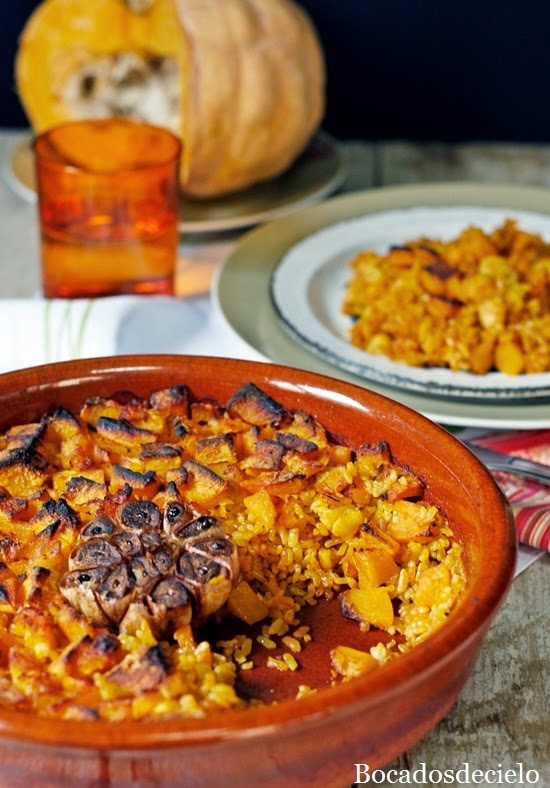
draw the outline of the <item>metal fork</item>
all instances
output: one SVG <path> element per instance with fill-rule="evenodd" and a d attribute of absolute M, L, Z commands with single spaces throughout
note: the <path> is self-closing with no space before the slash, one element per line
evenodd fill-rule
<path fill-rule="evenodd" d="M 466 441 L 464 445 L 482 461 L 489 470 L 505 472 L 522 476 L 536 481 L 546 486 L 550 486 L 550 467 L 541 463 L 510 455 L 491 449 L 474 444 Z"/>

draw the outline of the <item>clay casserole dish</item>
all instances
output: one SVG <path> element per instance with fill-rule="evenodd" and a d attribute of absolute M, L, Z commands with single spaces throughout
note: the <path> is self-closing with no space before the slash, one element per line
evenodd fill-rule
<path fill-rule="evenodd" d="M 410 466 L 426 484 L 426 498 L 441 507 L 465 546 L 468 586 L 465 600 L 447 622 L 421 645 L 374 672 L 334 687 L 327 686 L 300 700 L 282 700 L 274 705 L 220 713 L 199 720 L 115 723 L 42 719 L 21 713 L 0 711 L 0 759 L 3 785 L 108 785 L 263 786 L 349 786 L 355 779 L 354 763 L 368 763 L 371 769 L 380 768 L 418 741 L 446 714 L 466 682 L 483 638 L 513 578 L 516 551 L 515 532 L 510 508 L 488 471 L 456 438 L 421 415 L 389 399 L 356 386 L 308 372 L 262 363 L 187 356 L 129 356 L 53 364 L 0 375 L 0 429 L 36 419 L 59 404 L 75 410 L 91 395 L 109 396 L 122 389 L 143 396 L 164 387 L 186 383 L 193 398 L 212 397 L 223 405 L 237 388 L 250 381 L 291 410 L 303 409 L 314 415 L 328 430 L 356 447 L 363 442 L 388 441 L 395 459 Z M 323 627 L 323 612 L 317 622 L 317 652 L 328 647 L 324 641 L 338 636 L 338 619 L 327 610 Z M 274 671 L 274 681 L 285 682 L 285 676 Z"/>

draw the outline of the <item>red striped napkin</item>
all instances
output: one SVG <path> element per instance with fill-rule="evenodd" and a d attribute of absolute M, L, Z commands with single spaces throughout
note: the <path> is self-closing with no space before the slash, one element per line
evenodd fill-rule
<path fill-rule="evenodd" d="M 519 542 L 541 550 L 550 551 L 550 488 L 514 474 L 495 472 L 495 476 L 498 480 L 511 504 L 515 519 Z M 469 440 L 479 445 L 491 448 L 498 451 L 536 461 L 550 466 L 550 430 L 535 430 L 533 431 L 517 431 L 480 434 L 468 436 Z"/>

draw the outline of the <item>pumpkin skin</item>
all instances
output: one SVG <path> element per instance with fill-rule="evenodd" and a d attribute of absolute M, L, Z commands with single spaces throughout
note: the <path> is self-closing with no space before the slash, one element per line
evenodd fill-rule
<path fill-rule="evenodd" d="M 141 11 L 131 10 L 141 5 L 133 0 L 43 0 L 29 19 L 21 35 L 15 62 L 15 80 L 20 99 L 35 133 L 62 122 L 84 116 L 67 100 L 65 87 L 73 76 L 93 60 L 123 52 L 174 60 L 179 78 L 178 115 L 175 131 L 182 137 L 181 181 L 182 191 L 193 197 L 210 197 L 236 191 L 283 173 L 305 147 L 321 123 L 325 107 L 325 65 L 321 44 L 309 16 L 291 0 L 149 0 Z M 161 125 L 153 114 L 138 119 Z M 119 113 L 112 110 L 99 113 L 103 116 Z"/>

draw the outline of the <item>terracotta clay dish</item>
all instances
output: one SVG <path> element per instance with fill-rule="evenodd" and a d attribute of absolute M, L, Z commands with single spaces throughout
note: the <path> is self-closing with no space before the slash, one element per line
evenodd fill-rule
<path fill-rule="evenodd" d="M 259 665 L 238 675 L 239 691 L 269 702 L 242 709 L 220 710 L 197 719 L 166 718 L 157 720 L 115 722 L 102 720 L 49 718 L 1 707 L 0 712 L 0 758 L 3 780 L 12 785 L 98 785 L 281 786 L 342 786 L 354 782 L 354 763 L 368 763 L 371 769 L 380 768 L 412 746 L 442 719 L 461 692 L 485 635 L 513 578 L 516 550 L 515 531 L 510 507 L 488 471 L 457 439 L 425 417 L 388 398 L 355 385 L 312 373 L 271 364 L 188 356 L 125 356 L 54 364 L 0 375 L 0 432 L 15 424 L 31 423 L 59 406 L 76 412 L 89 397 L 110 397 L 122 390 L 143 398 L 158 390 L 185 384 L 192 401 L 208 399 L 223 405 L 246 384 L 251 383 L 290 411 L 311 414 L 338 442 L 354 447 L 386 441 L 396 462 L 410 469 L 423 483 L 425 500 L 441 509 L 462 547 L 467 580 L 459 605 L 433 634 L 412 649 L 370 672 L 347 681 L 331 682 L 329 652 L 340 643 L 359 649 L 368 647 L 370 632 L 362 633 L 355 622 L 344 617 L 338 600 L 319 601 L 304 618 L 313 636 L 300 658 L 300 669 L 283 672 Z M 306 683 L 315 690 L 296 700 L 296 688 Z"/>

